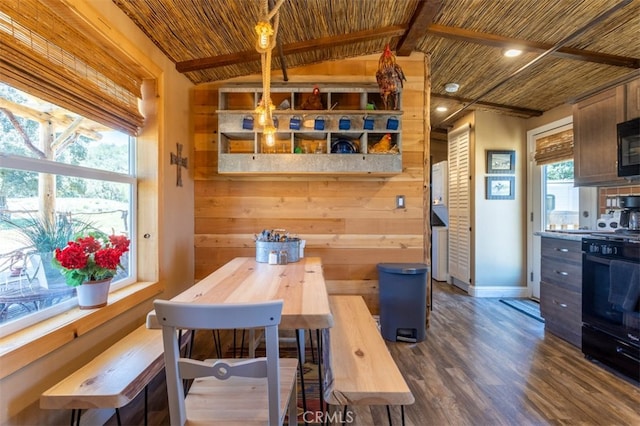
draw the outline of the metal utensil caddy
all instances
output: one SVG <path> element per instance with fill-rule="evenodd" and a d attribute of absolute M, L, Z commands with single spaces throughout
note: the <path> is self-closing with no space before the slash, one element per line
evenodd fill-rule
<path fill-rule="evenodd" d="M 274 250 L 280 257 L 280 253 L 286 252 L 286 262 L 288 263 L 297 262 L 300 257 L 300 239 L 296 237 L 289 237 L 284 230 L 276 230 L 270 231 L 264 230 L 260 236 L 256 238 L 256 261 L 260 263 L 269 263 L 269 254 Z M 284 241 L 272 241 L 273 238 L 279 239 L 281 235 L 284 236 Z"/>

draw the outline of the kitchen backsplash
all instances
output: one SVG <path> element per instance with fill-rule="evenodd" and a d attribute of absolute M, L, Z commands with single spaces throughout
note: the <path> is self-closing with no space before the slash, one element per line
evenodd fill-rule
<path fill-rule="evenodd" d="M 601 187 L 598 192 L 599 196 L 598 200 L 599 214 L 605 213 L 613 208 L 618 208 L 616 197 L 630 195 L 640 195 L 640 185 L 630 185 L 632 186 L 608 187 Z"/>

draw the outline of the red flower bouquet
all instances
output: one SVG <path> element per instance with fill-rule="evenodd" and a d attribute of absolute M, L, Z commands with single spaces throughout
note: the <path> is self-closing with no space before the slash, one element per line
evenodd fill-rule
<path fill-rule="evenodd" d="M 69 241 L 64 249 L 56 248 L 54 253 L 53 264 L 60 269 L 65 278 L 68 285 L 73 287 L 81 285 L 84 281 L 94 281 L 112 278 L 119 268 L 123 268 L 120 262 L 121 256 L 129 250 L 130 240 L 125 236 L 112 235 L 107 237 L 106 234 L 96 232 L 84 237 L 80 237 L 73 241 Z"/>

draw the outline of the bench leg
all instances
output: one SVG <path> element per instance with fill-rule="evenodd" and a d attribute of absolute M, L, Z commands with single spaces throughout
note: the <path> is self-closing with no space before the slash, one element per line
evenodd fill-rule
<path fill-rule="evenodd" d="M 406 425 L 405 424 L 404 405 L 402 405 L 400 406 L 401 414 L 401 422 L 402 426 Z M 390 407 L 388 404 L 386 407 L 388 416 L 389 424 L 391 426 L 393 425 L 391 416 Z"/>
<path fill-rule="evenodd" d="M 117 421 L 118 426 L 121 426 L 122 424 L 121 419 L 120 412 L 119 408 L 115 408 L 116 415 Z"/>

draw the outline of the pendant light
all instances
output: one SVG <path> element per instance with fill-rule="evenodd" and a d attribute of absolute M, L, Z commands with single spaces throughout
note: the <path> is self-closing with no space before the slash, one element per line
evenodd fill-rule
<path fill-rule="evenodd" d="M 279 8 L 284 2 L 284 0 L 279 0 L 272 10 L 269 12 L 268 0 L 262 0 L 261 11 L 262 16 L 254 28 L 257 36 L 256 45 L 256 49 L 261 55 L 262 86 L 263 84 L 262 98 L 255 110 L 258 124 L 262 126 L 265 146 L 273 147 L 275 144 L 275 139 L 276 127 L 275 129 L 272 113 L 275 108 L 271 100 L 270 92 L 271 74 L 271 56 L 277 34 L 279 21 Z M 273 26 L 271 24 L 271 19 L 275 20 Z"/>

